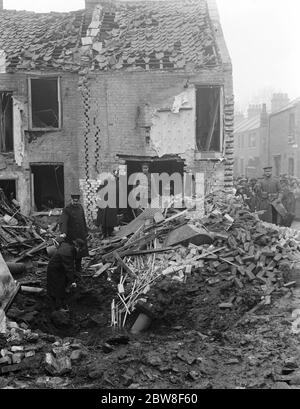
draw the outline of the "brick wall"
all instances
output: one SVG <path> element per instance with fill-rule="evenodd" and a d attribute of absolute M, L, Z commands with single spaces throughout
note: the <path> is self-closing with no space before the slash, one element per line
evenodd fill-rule
<path fill-rule="evenodd" d="M 198 73 L 170 72 L 143 72 L 145 71 L 99 73 L 90 75 L 88 82 L 82 87 L 82 107 L 84 114 L 84 123 L 85 129 L 82 137 L 79 141 L 79 161 L 81 188 L 84 193 L 84 203 L 90 220 L 95 216 L 95 195 L 98 185 L 98 176 L 101 172 L 110 171 L 117 167 L 119 163 L 118 155 L 157 156 L 155 152 L 146 144 L 146 133 L 144 128 L 140 126 L 140 117 L 141 109 L 145 104 L 156 105 L 169 97 L 173 97 L 183 91 L 185 85 L 188 79 L 190 84 L 205 85 L 224 85 L 224 150 L 227 161 L 221 165 L 216 162 L 204 161 L 193 161 L 189 167 L 206 172 L 207 177 L 215 181 L 215 186 L 232 187 L 233 145 L 233 103 L 231 69 L 225 72 L 220 69 L 210 69 Z"/>
<path fill-rule="evenodd" d="M 17 166 L 14 160 L 6 161 L 7 167 L 0 173 L 3 179 L 7 171 L 7 178 L 11 172 L 17 172 L 26 182 L 26 186 L 24 189 L 24 183 L 17 183 L 17 195 L 18 199 L 21 203 L 22 209 L 27 215 L 30 210 L 30 163 L 60 163 L 64 165 L 65 199 L 67 201 L 72 190 L 78 189 L 79 185 L 78 152 L 78 141 L 84 130 L 81 118 L 82 111 L 80 110 L 81 96 L 78 87 L 78 75 L 73 74 L 57 73 L 61 78 L 62 116 L 63 120 L 62 129 L 54 132 L 31 132 L 30 135 L 26 132 L 25 143 L 25 154 L 23 162 L 21 166 Z M 22 73 L 14 74 L 0 74 L 0 91 L 13 91 L 14 97 L 21 101 L 24 107 L 25 119 L 23 123 L 24 131 L 28 130 L 28 89 L 27 82 L 28 74 Z M 41 74 L 34 72 L 33 75 Z M 57 74 L 51 74 L 52 77 Z"/>

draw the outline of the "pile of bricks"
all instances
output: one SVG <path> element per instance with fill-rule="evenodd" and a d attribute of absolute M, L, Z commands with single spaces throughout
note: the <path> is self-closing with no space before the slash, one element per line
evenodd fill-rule
<path fill-rule="evenodd" d="M 243 291 L 250 286 L 261 294 L 261 304 L 267 305 L 271 303 L 271 294 L 283 289 L 289 292 L 289 288 L 297 284 L 297 280 L 291 279 L 295 264 L 299 262 L 300 238 L 298 232 L 262 222 L 257 214 L 249 212 L 244 206 L 240 199 L 222 192 L 218 192 L 206 197 L 206 216 L 197 220 L 188 218 L 189 212 L 180 215 L 168 223 L 161 220 L 157 223 L 153 220 L 152 225 L 145 226 L 129 238 L 111 242 L 112 249 L 102 256 L 103 263 L 95 266 L 101 269 L 95 274 L 95 278 L 107 271 L 109 277 L 120 274 L 117 298 L 119 302 L 118 310 L 125 314 L 134 311 L 135 304 L 141 299 L 147 299 L 147 293 L 160 285 L 161 281 L 166 278 L 185 284 L 192 278 L 200 275 L 208 286 L 213 286 L 218 283 L 227 282 L 234 282 L 236 289 L 235 294 L 219 304 L 219 309 L 229 309 L 234 307 L 234 303 L 240 301 L 236 295 L 239 291 Z M 203 243 L 199 244 L 192 240 L 184 240 L 180 243 L 169 247 L 165 245 L 168 234 L 181 227 L 188 224 L 207 232 L 211 239 L 207 241 L 203 233 Z M 125 322 L 122 315 L 120 321 Z M 141 289 L 137 295 L 137 288 Z"/>
<path fill-rule="evenodd" d="M 209 261 L 207 268 L 212 274 L 227 272 L 239 288 L 243 288 L 243 281 L 254 281 L 260 283 L 269 295 L 277 285 L 291 286 L 295 283 L 283 283 L 286 278 L 284 273 L 291 269 L 298 259 L 298 253 L 300 249 L 300 237 L 298 232 L 288 228 L 283 228 L 262 222 L 257 215 L 246 210 L 238 198 L 228 196 L 223 198 L 219 195 L 214 195 L 207 199 L 207 216 L 199 222 L 211 231 L 220 233 L 214 243 L 214 247 L 224 247 L 224 251 L 217 253 L 215 261 Z"/>
<path fill-rule="evenodd" d="M 20 326 L 15 322 L 10 321 L 5 324 L 6 328 L 1 331 L 5 334 L 1 334 L 5 340 L 5 346 L 0 351 L 0 374 L 5 374 L 18 371 L 23 369 L 23 364 L 35 356 L 37 351 L 38 351 L 44 346 L 39 343 L 39 334 L 32 332 L 24 322 Z"/>

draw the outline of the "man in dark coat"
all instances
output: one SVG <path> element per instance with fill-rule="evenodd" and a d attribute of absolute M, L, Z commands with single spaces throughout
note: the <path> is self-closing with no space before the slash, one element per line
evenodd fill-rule
<path fill-rule="evenodd" d="M 104 238 L 109 237 L 113 235 L 114 227 L 118 226 L 118 220 L 119 188 L 119 178 L 118 171 L 114 171 L 112 175 L 110 175 L 111 181 L 109 181 L 107 178 L 101 186 L 99 190 L 104 189 L 112 180 L 113 191 L 108 193 L 109 194 L 115 195 L 115 206 L 111 207 L 108 206 L 104 208 L 100 207 L 98 208 L 97 215 L 96 226 L 100 227 L 101 225 L 103 236 Z"/>
<path fill-rule="evenodd" d="M 72 243 L 74 240 L 79 239 L 83 240 L 85 244 L 84 248 L 82 252 L 82 256 L 76 260 L 76 271 L 79 272 L 81 271 L 81 267 L 82 257 L 87 257 L 89 254 L 87 244 L 88 229 L 87 226 L 83 206 L 79 203 L 80 198 L 80 194 L 71 194 L 71 203 L 64 208 L 60 220 L 60 225 L 61 237 L 65 239 L 66 242 Z"/>
<path fill-rule="evenodd" d="M 66 292 L 68 289 L 76 287 L 75 278 L 75 267 L 76 259 L 81 258 L 81 252 L 85 244 L 83 240 L 77 239 L 72 243 L 64 241 L 61 243 L 53 257 L 50 260 L 47 269 L 47 293 L 55 310 L 63 308 L 66 298 Z"/>
<path fill-rule="evenodd" d="M 264 214 L 260 216 L 261 220 L 269 223 L 278 224 L 279 215 L 273 205 L 272 207 L 272 202 L 277 201 L 281 202 L 281 188 L 279 180 L 272 177 L 272 166 L 268 166 L 264 168 L 264 175 L 262 179 L 258 181 L 256 186 L 257 202 L 257 210 L 260 211 L 264 210 Z"/>

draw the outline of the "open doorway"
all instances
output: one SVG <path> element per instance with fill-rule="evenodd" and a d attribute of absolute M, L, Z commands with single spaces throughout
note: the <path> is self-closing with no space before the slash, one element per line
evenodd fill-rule
<path fill-rule="evenodd" d="M 14 179 L 0 179 L 0 189 L 2 189 L 5 195 L 9 202 L 14 199 L 16 199 L 16 180 Z"/>
<path fill-rule="evenodd" d="M 133 174 L 142 172 L 142 164 L 145 162 L 149 164 L 149 173 L 155 173 L 159 175 L 165 173 L 170 176 L 173 174 L 178 173 L 182 176 L 184 172 L 184 160 L 178 159 L 179 160 L 173 159 L 143 158 L 145 159 L 130 159 L 126 160 L 127 172 L 127 180 Z M 134 218 L 135 214 L 132 210 L 128 204 L 126 211 L 124 213 L 129 220 Z M 170 189 L 169 194 L 172 195 L 174 194 L 174 181 L 170 178 Z M 134 186 L 128 184 L 128 195 Z M 159 194 L 162 195 L 162 185 L 160 182 L 159 189 Z"/>
<path fill-rule="evenodd" d="M 64 207 L 64 169 L 63 165 L 59 164 L 31 164 L 32 186 L 31 184 L 32 192 L 32 200 L 34 208 L 38 211 L 42 211 L 51 209 L 56 208 L 60 208 Z"/>

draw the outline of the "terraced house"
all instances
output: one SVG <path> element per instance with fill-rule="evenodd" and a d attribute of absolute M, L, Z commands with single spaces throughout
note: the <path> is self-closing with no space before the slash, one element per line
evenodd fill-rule
<path fill-rule="evenodd" d="M 96 192 L 101 182 L 101 173 L 117 169 L 128 175 L 140 169 L 141 161 L 150 161 L 150 172 L 203 172 L 206 191 L 221 187 L 230 188 L 232 184 L 233 152 L 233 98 L 231 61 L 224 41 L 215 0 L 115 1 L 86 0 L 86 9 L 68 13 L 41 14 L 4 10 L 0 11 L 0 57 L 1 179 L 0 184 L 15 192 L 24 212 L 28 213 L 34 208 L 41 210 L 44 203 L 51 199 L 58 207 L 63 205 L 71 190 L 79 188 L 82 192 L 85 209 L 90 220 L 94 217 L 96 208 Z"/>

